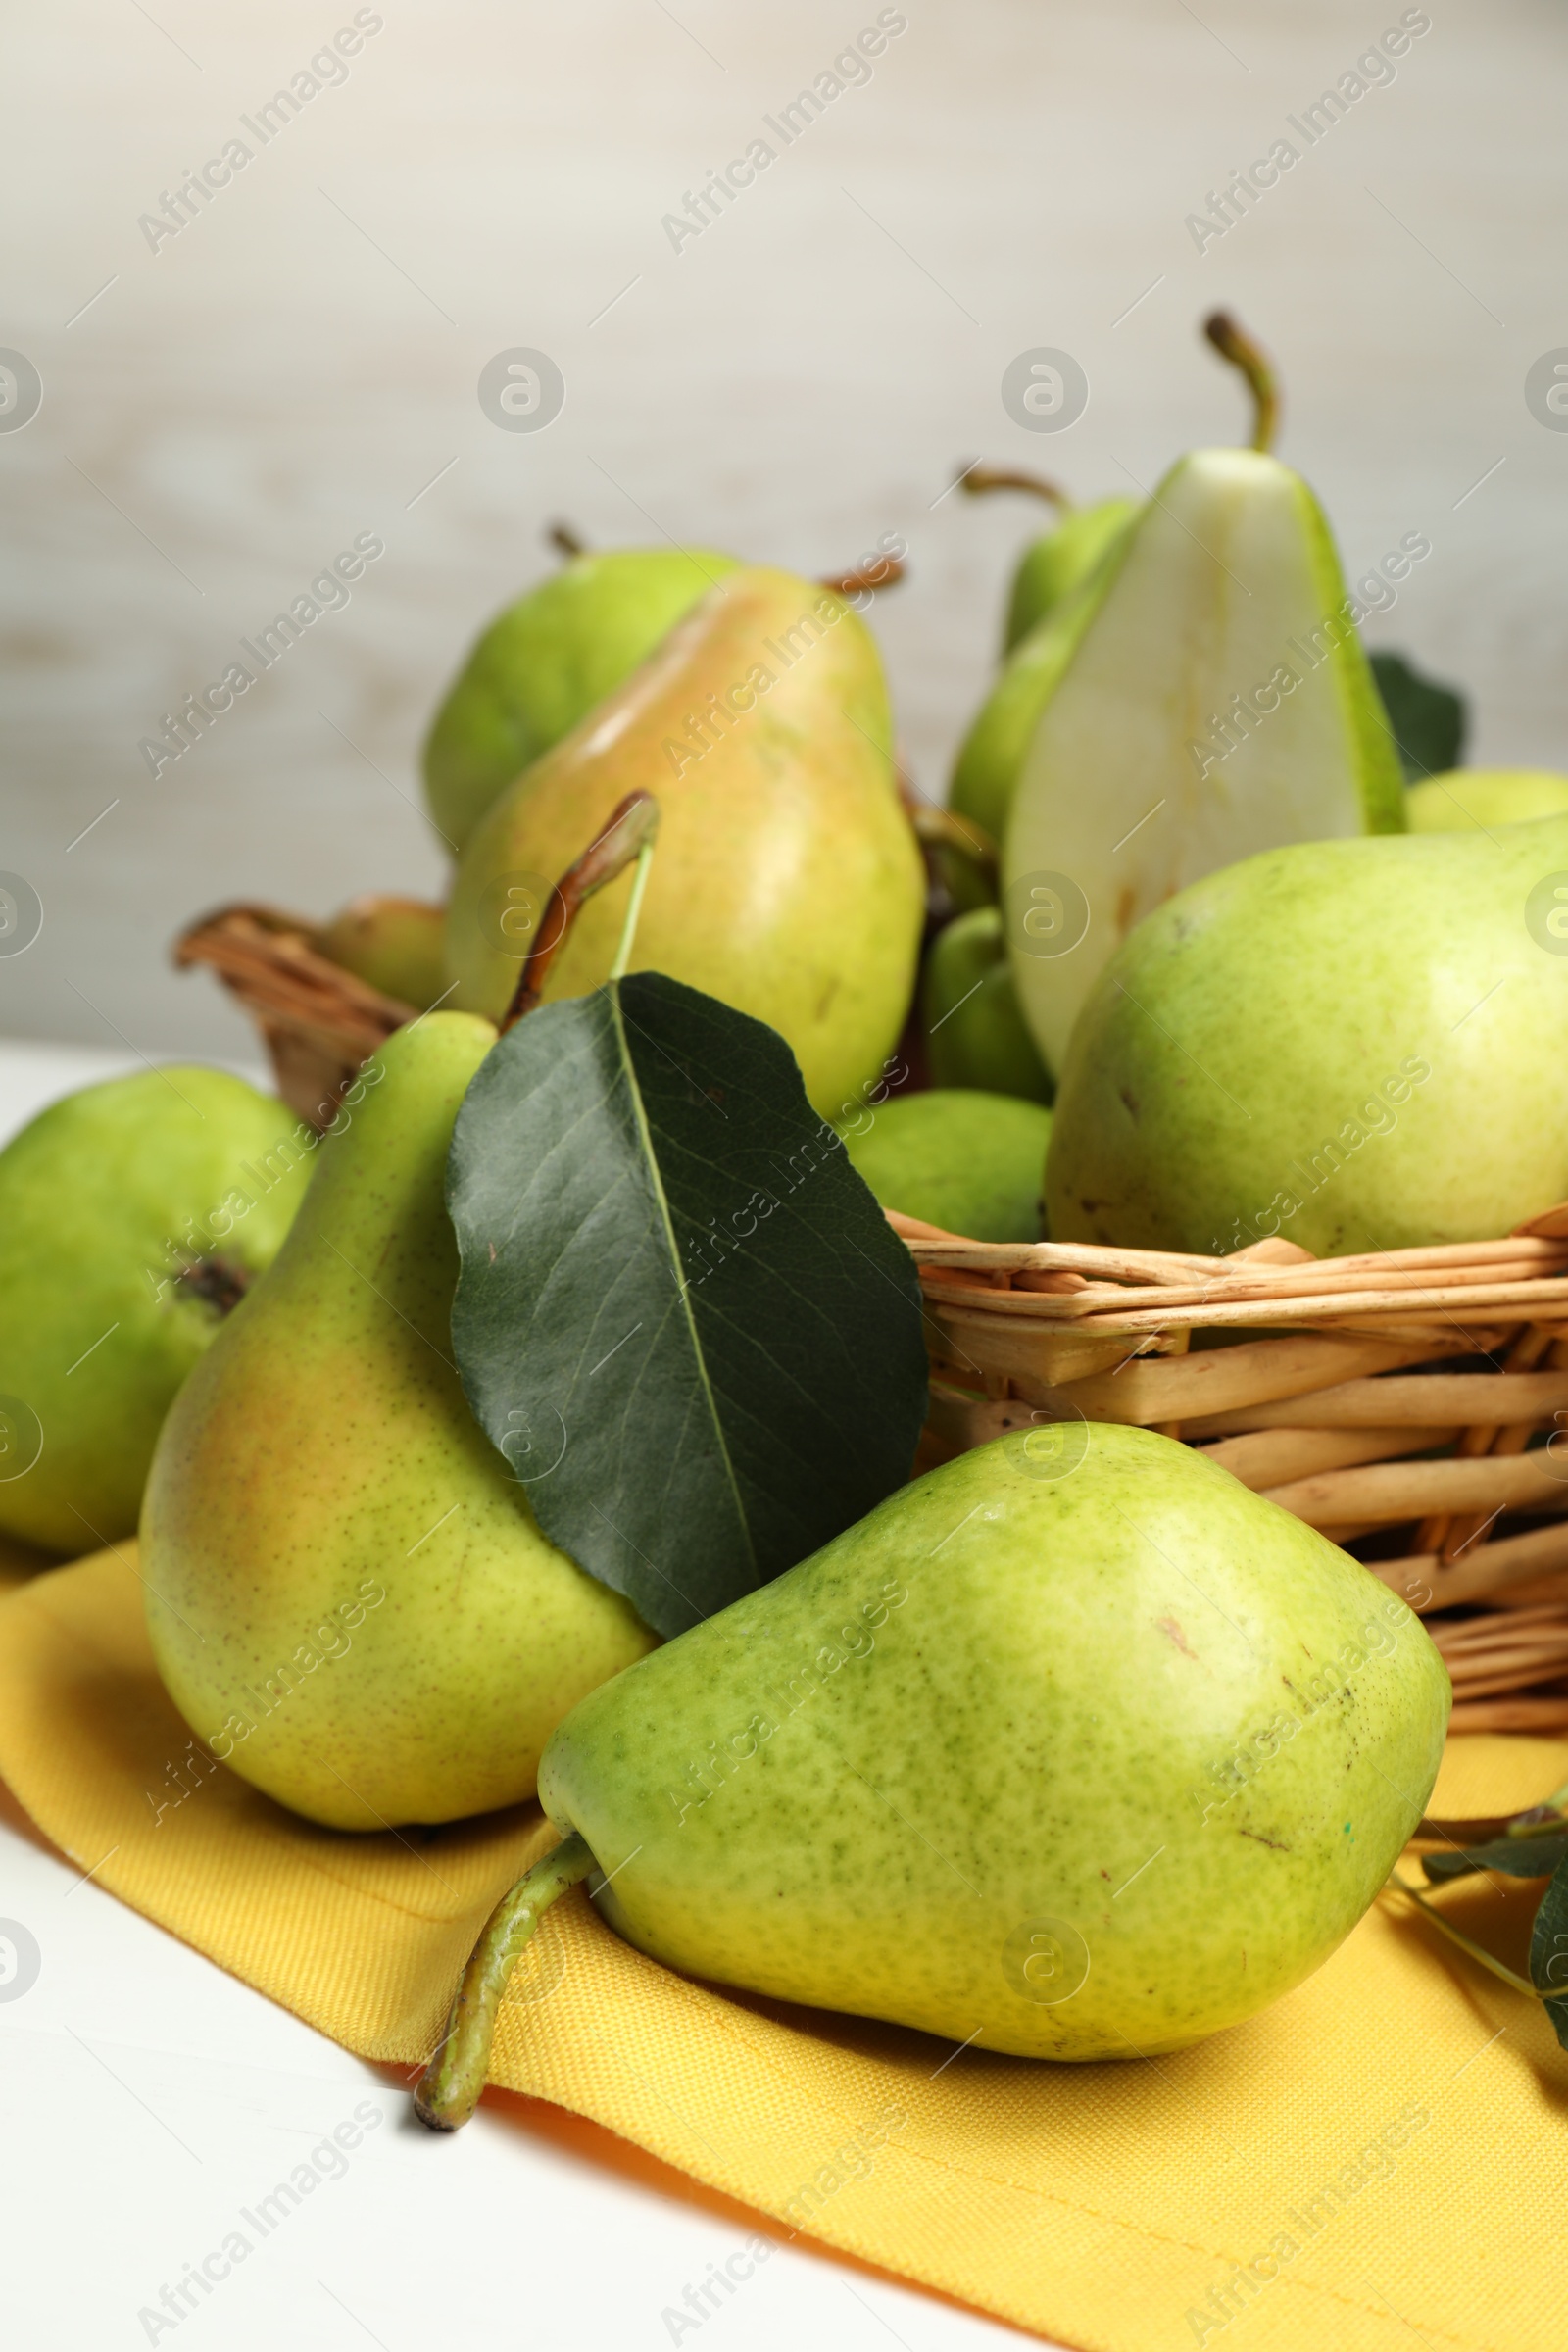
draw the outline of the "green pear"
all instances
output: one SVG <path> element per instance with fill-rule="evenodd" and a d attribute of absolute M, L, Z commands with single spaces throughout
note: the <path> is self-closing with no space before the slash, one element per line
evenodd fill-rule
<path fill-rule="evenodd" d="M 737 568 L 737 560 L 709 550 L 668 547 L 573 554 L 559 572 L 504 610 L 480 634 L 435 715 L 422 755 L 426 801 L 437 827 L 460 856 L 478 822 L 507 785 L 567 732 L 647 659 L 670 628 L 724 575 Z"/>
<path fill-rule="evenodd" d="M 988 905 L 953 918 L 937 936 L 927 954 L 921 988 L 921 1009 L 930 1078 L 935 1088 L 970 1087 L 1049 1103 L 1054 1091 L 1020 1010 L 1006 952 L 1000 909 Z"/>
<path fill-rule="evenodd" d="M 1568 1027 L 1568 815 L 1485 833 L 1446 833 L 1306 844 L 1268 852 L 1200 881 L 1144 921 L 1102 973 L 1075 1029 L 1055 1108 L 1046 1193 L 1054 1238 L 1221 1253 L 1278 1232 L 1321 1255 L 1498 1236 L 1568 1197 L 1568 1096 L 1559 1079 Z"/>
<path fill-rule="evenodd" d="M 1125 531 L 1115 537 L 1099 564 L 1075 584 L 1012 650 L 959 748 L 950 783 L 949 807 L 978 825 L 998 843 L 1004 842 L 1024 761 L 1041 717 L 1112 580 L 1129 536 Z M 944 864 L 944 877 L 960 907 L 980 903 L 972 869 L 952 858 Z"/>
<path fill-rule="evenodd" d="M 448 956 L 458 1005 L 500 1019 L 514 994 L 527 938 L 511 939 L 503 925 L 541 908 L 543 892 L 604 829 L 624 794 L 643 786 L 658 799 L 662 829 L 636 934 L 637 960 L 770 1023 L 795 1051 L 809 1099 L 830 1117 L 877 1073 L 899 1038 L 909 1003 L 924 909 L 924 866 L 894 782 L 887 691 L 873 637 L 838 594 L 775 568 L 735 570 L 666 639 L 649 662 L 508 789 L 475 832 L 457 878 L 449 915 Z M 545 999 L 587 994 L 609 975 L 631 888 L 629 873 L 586 906 L 550 969 Z"/>
<path fill-rule="evenodd" d="M 317 943 L 321 954 L 379 992 L 420 1012 L 428 1008 L 445 994 L 445 907 L 438 904 L 388 894 L 366 894 L 349 903 L 320 932 Z"/>
<path fill-rule="evenodd" d="M 584 1692 L 653 1647 L 657 1640 L 621 1596 L 589 1577 L 540 1534 L 523 1485 L 470 1414 L 451 1356 L 450 1319 L 460 1261 L 444 1200 L 445 1164 L 457 1110 L 496 1033 L 472 1016 L 437 1012 L 396 1033 L 348 1090 L 288 1246 L 183 1390 L 157 1447 L 142 1518 L 142 1563 L 153 1650 L 170 1692 L 200 1740 L 255 1786 L 311 1819 L 345 1830 L 446 1820 L 528 1798 L 548 1732 Z"/>
<path fill-rule="evenodd" d="M 1012 1096 L 966 1089 L 932 1089 L 895 1097 L 841 1127 L 848 1156 L 882 1205 L 969 1239 L 991 1242 L 1033 1242 L 1042 1239 L 1043 1173 L 1052 1118 L 1045 1106 Z"/>
<path fill-rule="evenodd" d="M 1486 829 L 1568 812 L 1568 774 L 1531 769 L 1455 769 L 1407 788 L 1405 805 L 1409 831 L 1421 833 Z"/>
<path fill-rule="evenodd" d="M 220 1069 L 173 1065 L 91 1086 L 42 1110 L 0 1153 L 0 1531 L 55 1553 L 83 1553 L 133 1531 L 159 1428 L 175 1394 L 250 1283 L 272 1262 L 305 1190 L 315 1139 L 275 1101 Z"/>
<path fill-rule="evenodd" d="M 1142 2057 L 1180 2049 L 1254 2015 L 1320 1967 L 1366 1911 L 1422 1815 L 1442 1752 L 1451 1693 L 1441 1656 L 1409 1607 L 1322 1536 L 1179 1443 L 1145 1429 L 1069 1422 L 1018 1433 L 971 1451 L 905 1488 L 804 1563 L 695 1628 L 584 1701 L 554 1734 L 540 1770 L 540 1798 L 564 1842 L 502 1902 L 454 2005 L 452 2035 L 420 2085 L 420 2114 L 437 2127 L 461 2123 L 482 2079 L 485 2033 L 508 1969 L 543 1902 L 573 1877 L 590 1879 L 601 1914 L 624 1939 L 672 1969 L 765 1996 L 888 2020 L 966 2045 L 1058 2061 Z"/>
<path fill-rule="evenodd" d="M 1127 496 L 1112 496 L 1083 508 L 1069 508 L 1052 530 L 1033 541 L 1017 564 L 1010 589 L 1003 651 L 1004 658 L 1015 650 L 1084 578 L 1090 575 L 1140 511 L 1142 502 Z"/>
<path fill-rule="evenodd" d="M 1146 502 L 1122 495 L 1076 510 L 1058 485 L 1023 470 L 973 466 L 960 477 L 970 495 L 1004 489 L 1027 491 L 1056 507 L 1061 520 L 1026 550 L 1013 578 L 1004 636 L 1003 671 L 962 743 L 950 785 L 950 806 L 1002 842 L 1020 774 L 1037 723 L 1115 570 Z M 1252 402 L 1253 451 L 1269 451 L 1278 420 L 1279 397 L 1271 365 L 1262 350 L 1227 313 L 1215 312 L 1204 320 L 1204 338 L 1246 379 Z M 956 906 L 967 908 L 982 902 L 974 866 L 946 858 L 942 873 Z"/>
<path fill-rule="evenodd" d="M 1074 1021 L 1100 971 L 1136 923 L 1198 877 L 1278 844 L 1403 828 L 1403 774 L 1355 627 L 1362 607 L 1347 593 L 1326 520 L 1302 478 L 1260 451 L 1213 448 L 1180 460 L 1099 575 L 1100 589 L 1035 725 L 1006 828 L 1004 872 L 1009 945 L 1021 1005 L 1049 1068 L 1059 1074 Z"/>

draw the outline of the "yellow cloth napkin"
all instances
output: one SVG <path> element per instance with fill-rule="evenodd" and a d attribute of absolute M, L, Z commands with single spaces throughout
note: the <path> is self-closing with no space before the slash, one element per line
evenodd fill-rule
<path fill-rule="evenodd" d="M 1189 2053 L 1157 2060 L 1060 2068 L 950 2049 L 914 2033 L 738 1997 L 679 1979 L 616 1940 L 577 1889 L 552 1913 L 501 2019 L 493 2080 L 591 2117 L 688 2174 L 833 2246 L 1089 2352 L 1234 2342 L 1256 2352 L 1411 2352 L 1413 2345 L 1560 2352 L 1565 2336 L 1559 2259 L 1568 2160 L 1568 2063 L 1540 2009 L 1383 1903 L 1322 1971 L 1267 2014 Z M 350 2048 L 377 2061 L 421 2061 L 436 2039 L 459 1968 L 493 1899 L 552 1838 L 535 1806 L 438 1831 L 354 1838 L 302 1824 L 198 1751 L 157 1679 L 144 1632 L 132 1544 L 26 1583 L 0 1601 L 0 1772 L 41 1828 L 103 1886 Z M 1477 1738 L 1453 1742 L 1440 1788 L 1440 1809 L 1462 1814 L 1532 1802 L 1568 1775 L 1568 1745 Z M 1479 1886 L 1464 1917 L 1520 1947 L 1539 1889 L 1515 1885 L 1506 1896 Z"/>

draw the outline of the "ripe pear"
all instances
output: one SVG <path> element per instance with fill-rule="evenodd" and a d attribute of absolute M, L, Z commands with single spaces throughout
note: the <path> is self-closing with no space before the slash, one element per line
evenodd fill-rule
<path fill-rule="evenodd" d="M 1198 882 L 1142 923 L 1102 973 L 1075 1030 L 1057 1101 L 1046 1184 L 1054 1238 L 1219 1253 L 1278 1233 L 1321 1255 L 1498 1236 L 1568 1197 L 1568 1095 L 1559 1078 L 1568 1032 L 1568 815 L 1484 832 L 1318 842 L 1271 851 Z"/>
<path fill-rule="evenodd" d="M 1053 529 L 1031 543 L 1016 566 L 1010 589 L 1003 656 L 1010 655 L 1061 602 L 1067 594 L 1092 573 L 1140 510 L 1142 502 L 1128 496 L 1112 496 L 1083 508 L 1069 508 Z"/>
<path fill-rule="evenodd" d="M 657 1640 L 621 1596 L 588 1576 L 541 1535 L 522 1485 L 469 1413 L 452 1358 L 450 1320 L 460 1262 L 443 1194 L 455 1113 L 496 1035 L 486 1021 L 440 1011 L 396 1033 L 349 1090 L 286 1250 L 182 1392 L 157 1448 L 142 1516 L 142 1565 L 152 1644 L 168 1689 L 194 1732 L 248 1781 L 310 1819 L 346 1830 L 446 1820 L 528 1798 L 548 1732 L 584 1692 L 653 1647 Z"/>
<path fill-rule="evenodd" d="M 892 1098 L 874 1109 L 862 1108 L 842 1130 L 849 1158 L 882 1205 L 966 1238 L 990 1242 L 1033 1242 L 1041 1239 L 1044 1163 L 1051 1131 L 1051 1111 L 1014 1096 L 964 1089 L 921 1091 Z"/>
<path fill-rule="evenodd" d="M 1409 831 L 1422 833 L 1492 828 L 1568 812 L 1568 775 L 1533 769 L 1456 769 L 1409 787 L 1405 802 Z"/>
<path fill-rule="evenodd" d="M 500 1018 L 510 1001 L 528 940 L 507 938 L 509 889 L 529 904 L 602 832 L 624 794 L 646 786 L 661 807 L 660 845 L 640 910 L 637 966 L 660 970 L 771 1024 L 795 1052 L 810 1101 L 830 1117 L 876 1072 L 898 1040 L 909 1003 L 924 907 L 923 862 L 895 787 L 887 692 L 875 643 L 838 594 L 780 570 L 751 566 L 731 573 L 672 631 L 649 662 L 504 794 L 475 832 L 457 878 L 449 915 L 448 954 L 458 1005 Z M 609 975 L 631 888 L 629 873 L 586 906 L 550 969 L 545 999 L 588 993 Z"/>
<path fill-rule="evenodd" d="M 439 904 L 389 894 L 366 894 L 350 902 L 319 933 L 317 943 L 321 954 L 373 988 L 420 1012 L 428 1008 L 447 991 L 444 950 L 446 909 Z"/>
<path fill-rule="evenodd" d="M 1007 957 L 1000 908 L 988 905 L 955 917 L 940 932 L 928 951 L 921 986 L 921 1009 L 930 1078 L 935 1088 L 970 1087 L 1049 1103 L 1054 1090 L 1022 1016 Z"/>
<path fill-rule="evenodd" d="M 1074 1021 L 1099 972 L 1137 922 L 1198 877 L 1281 843 L 1403 829 L 1402 769 L 1354 626 L 1362 608 L 1347 593 L 1326 520 L 1305 482 L 1258 450 L 1216 449 L 1193 453 L 1173 467 L 1128 535 L 1048 698 L 1030 743 L 1006 830 L 1004 869 L 1009 946 L 1022 1007 L 1048 1066 L 1059 1075 Z"/>
<path fill-rule="evenodd" d="M 55 1553 L 82 1553 L 132 1532 L 160 1425 L 179 1387 L 221 1328 L 225 1314 L 275 1255 L 306 1188 L 316 1139 L 278 1102 L 220 1069 L 175 1064 L 92 1086 L 43 1109 L 0 1153 L 0 1530 Z"/>
<path fill-rule="evenodd" d="M 574 554 L 556 574 L 504 610 L 480 634 L 435 715 L 422 753 L 426 801 L 437 827 L 460 856 L 481 817 L 504 789 L 642 663 L 673 625 L 723 576 L 737 567 L 737 560 L 706 549 L 684 550 L 671 547 Z"/>
<path fill-rule="evenodd" d="M 1145 1429 L 1069 1422 L 1018 1433 L 973 1450 L 905 1488 L 804 1563 L 695 1628 L 584 1701 L 556 1731 L 540 1770 L 540 1798 L 564 1841 L 503 1904 L 465 1982 L 448 2043 L 419 2089 L 425 2121 L 455 2126 L 482 2075 L 483 2017 L 541 1902 L 576 1874 L 619 1936 L 669 1967 L 766 1996 L 889 2020 L 966 2045 L 1059 2061 L 1140 2057 L 1180 2049 L 1256 2014 L 1317 1969 L 1366 1912 L 1421 1815 L 1441 1758 L 1451 1693 L 1441 1656 L 1407 1605 L 1319 1534 L 1179 1443 Z"/>

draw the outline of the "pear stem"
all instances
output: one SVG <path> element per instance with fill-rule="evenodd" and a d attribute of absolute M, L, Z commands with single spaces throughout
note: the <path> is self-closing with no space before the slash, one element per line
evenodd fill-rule
<path fill-rule="evenodd" d="M 1245 376 L 1254 402 L 1254 426 L 1250 447 L 1263 454 L 1271 450 L 1277 430 L 1280 411 L 1280 393 L 1273 367 L 1259 345 L 1225 311 L 1216 311 L 1204 321 L 1203 333 L 1215 350 Z"/>
<path fill-rule="evenodd" d="M 1406 1895 L 1443 1934 L 1488 1970 L 1516 1990 L 1531 1998 L 1544 2002 L 1568 1998 L 1568 1986 L 1545 1994 L 1527 1979 L 1515 1972 L 1453 1925 L 1439 1908 L 1395 1870 L 1388 1883 Z"/>
<path fill-rule="evenodd" d="M 564 522 L 558 520 L 550 525 L 546 534 L 548 542 L 563 558 L 568 561 L 587 553 L 586 544 L 573 528 Z"/>
<path fill-rule="evenodd" d="M 957 855 L 974 867 L 987 890 L 996 892 L 999 857 L 997 841 L 980 825 L 945 807 L 918 800 L 911 793 L 905 803 L 916 838 L 923 848 L 945 849 Z"/>
<path fill-rule="evenodd" d="M 445 2035 L 422 2074 L 415 2095 L 416 2113 L 430 2130 L 454 2132 L 470 2119 L 484 2089 L 498 2014 L 513 1968 L 533 1936 L 543 1911 L 598 1866 L 583 1837 L 573 1832 L 522 1876 L 499 1901 L 466 1966 L 449 2014 Z"/>
<path fill-rule="evenodd" d="M 994 466 L 977 462 L 960 470 L 956 482 L 968 496 L 978 496 L 1001 490 L 1012 490 L 1034 496 L 1050 504 L 1062 515 L 1073 511 L 1074 502 L 1064 489 L 1053 481 L 1030 470 Z"/>
<path fill-rule="evenodd" d="M 906 566 L 903 559 L 895 556 L 881 556 L 863 564 L 841 572 L 822 576 L 818 584 L 831 592 L 847 598 L 896 584 L 906 576 Z"/>
<path fill-rule="evenodd" d="M 501 1028 L 503 1034 L 539 1004 L 552 963 L 566 939 L 582 904 L 623 871 L 635 857 L 641 858 L 650 851 L 659 826 L 659 804 L 651 794 L 640 789 L 623 798 L 603 832 L 556 883 L 535 944 L 522 966 L 515 991 Z M 632 891 L 632 920 L 641 905 L 642 880 Z M 629 939 L 623 935 L 621 949 L 629 954 Z"/>

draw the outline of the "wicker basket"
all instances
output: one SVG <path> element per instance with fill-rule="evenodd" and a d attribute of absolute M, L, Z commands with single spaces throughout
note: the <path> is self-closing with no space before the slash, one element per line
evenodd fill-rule
<path fill-rule="evenodd" d="M 1455 1731 L 1568 1729 L 1568 1442 L 1551 1433 L 1568 1430 L 1568 1204 L 1501 1239 L 1323 1260 L 1278 1238 L 1223 1259 L 1066 1244 L 982 1245 L 893 1215 L 920 1268 L 932 1367 L 931 1407 L 920 1460 L 926 1467 L 1013 1428 L 1079 1418 L 1147 1426 L 1198 1446 L 1242 1480 L 1348 1547 L 1427 1618 L 1455 1684 Z"/>
<path fill-rule="evenodd" d="M 982 1245 L 893 1215 L 920 1269 L 932 1364 L 931 1405 L 919 1462 L 924 1468 L 1015 1428 L 1078 1418 L 1147 1426 L 1205 1447 L 1217 1462 L 1362 1556 L 1368 1566 L 1427 1617 L 1455 1683 L 1454 1730 L 1568 1730 L 1568 1443 L 1542 1434 L 1568 1429 L 1568 1204 L 1504 1239 L 1321 1261 L 1278 1238 L 1224 1259 L 1069 1245 Z M 285 1102 L 321 1129 L 364 1059 L 416 1011 L 363 984 L 321 955 L 315 924 L 265 906 L 238 904 L 205 917 L 177 942 L 175 962 L 210 965 L 257 1020 Z"/>

